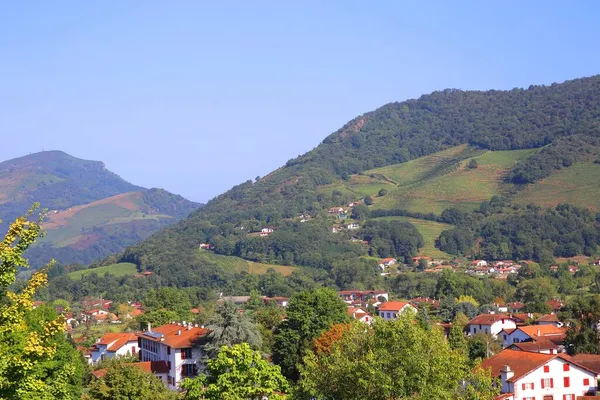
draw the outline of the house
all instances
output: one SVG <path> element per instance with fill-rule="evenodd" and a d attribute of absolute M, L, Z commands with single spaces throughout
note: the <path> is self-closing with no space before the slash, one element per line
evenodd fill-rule
<path fill-rule="evenodd" d="M 377 306 L 384 301 L 388 301 L 389 297 L 388 293 L 386 291 L 374 290 L 367 290 L 363 291 L 357 290 L 347 290 L 343 291 L 339 291 L 338 294 L 346 304 L 362 307 L 366 307 L 369 303 L 375 306 Z"/>
<path fill-rule="evenodd" d="M 579 271 L 579 269 L 578 267 L 573 265 L 569 265 L 568 268 L 569 273 L 573 275 Z"/>
<path fill-rule="evenodd" d="M 510 314 L 510 316 L 515 322 L 517 326 L 522 326 L 527 325 L 531 323 L 534 315 L 530 313 L 512 313 L 514 314 Z"/>
<path fill-rule="evenodd" d="M 554 312 L 555 313 L 559 311 L 564 307 L 564 303 L 562 301 L 555 299 L 551 299 L 553 300 L 549 300 L 547 303 L 550 307 L 553 313 Z"/>
<path fill-rule="evenodd" d="M 333 207 L 328 210 L 328 213 L 334 215 L 338 215 L 344 213 L 345 213 L 345 211 L 343 207 Z"/>
<path fill-rule="evenodd" d="M 95 366 L 99 361 L 127 355 L 136 355 L 139 351 L 137 334 L 132 333 L 107 333 L 100 337 L 90 349 L 90 357 L 89 362 Z"/>
<path fill-rule="evenodd" d="M 334 225 L 331 229 L 332 233 L 336 233 L 339 232 L 339 228 L 335 226 Z"/>
<path fill-rule="evenodd" d="M 359 201 L 352 202 L 348 204 L 348 208 L 349 207 L 351 208 L 356 206 L 360 204 L 361 204 L 361 203 L 360 199 Z"/>
<path fill-rule="evenodd" d="M 418 307 L 422 306 L 426 304 L 430 306 L 435 309 L 439 308 L 439 300 L 437 300 L 427 297 L 417 297 L 410 300 L 410 303 L 416 307 Z"/>
<path fill-rule="evenodd" d="M 520 313 L 521 311 L 525 306 L 525 304 L 521 302 L 511 302 L 509 303 L 508 304 L 508 311 L 511 313 Z"/>
<path fill-rule="evenodd" d="M 507 349 L 487 359 L 479 367 L 490 372 L 492 377 L 500 379 L 502 397 L 497 397 L 507 400 L 535 399 L 542 400 L 567 400 L 576 400 L 578 396 L 595 395 L 597 391 L 597 374 L 592 369 L 571 360 L 568 356 L 561 354 L 548 354 L 532 352 L 528 352 Z"/>
<path fill-rule="evenodd" d="M 264 227 L 266 228 L 262 228 L 261 233 L 265 233 L 269 234 L 274 232 L 274 228 L 272 227 Z"/>
<path fill-rule="evenodd" d="M 408 302 L 398 301 L 389 301 L 384 303 L 379 306 L 378 311 L 379 316 L 385 320 L 392 320 L 398 318 L 398 315 L 404 312 L 409 311 L 416 313 L 417 309 Z"/>
<path fill-rule="evenodd" d="M 201 243 L 199 246 L 200 249 L 208 250 L 212 250 L 213 248 L 213 246 L 211 244 L 207 243 Z"/>
<path fill-rule="evenodd" d="M 350 230 L 356 230 L 360 228 L 358 227 L 360 227 L 358 223 L 351 223 L 347 225 L 347 229 Z"/>
<path fill-rule="evenodd" d="M 484 260 L 475 260 L 470 263 L 472 267 L 486 267 L 488 266 L 488 262 Z"/>
<path fill-rule="evenodd" d="M 283 307 L 287 307 L 287 306 L 289 302 L 289 298 L 276 296 L 277 297 L 268 297 L 266 296 L 262 298 L 266 305 L 267 304 L 273 302 L 277 304 L 278 306 Z"/>
<path fill-rule="evenodd" d="M 600 373 L 600 355 L 596 354 L 590 354 L 580 353 L 569 357 L 570 360 L 578 364 L 586 367 L 594 371 L 598 376 Z"/>
<path fill-rule="evenodd" d="M 203 337 L 210 332 L 206 329 L 189 323 L 184 322 L 180 323 L 173 322 L 169 324 L 153 328 L 148 324 L 148 330 L 139 334 L 139 357 L 140 361 L 163 361 L 167 363 L 168 371 L 166 383 L 168 387 L 175 390 L 179 388 L 181 380 L 187 377 L 192 377 L 197 375 L 200 365 L 200 361 L 202 354 L 199 341 Z"/>
<path fill-rule="evenodd" d="M 481 314 L 472 319 L 467 323 L 466 327 L 469 334 L 472 335 L 479 333 L 489 334 L 495 337 L 504 329 L 516 329 L 516 323 L 509 316 L 502 314 Z"/>
<path fill-rule="evenodd" d="M 369 324 L 371 323 L 373 318 L 371 314 L 367 312 L 360 308 L 354 307 L 348 307 L 348 313 L 350 317 L 364 323 Z"/>
<path fill-rule="evenodd" d="M 563 323 L 559 320 L 557 315 L 555 314 L 546 314 L 538 318 L 535 322 L 536 325 L 552 325 L 556 327 L 562 327 Z"/>
<path fill-rule="evenodd" d="M 149 373 L 162 380 L 166 385 L 169 370 L 166 361 L 148 361 L 146 362 L 127 363 L 126 365 L 129 365 L 137 367 L 143 371 Z M 92 371 L 92 374 L 95 378 L 100 379 L 104 378 L 108 370 L 107 368 Z"/>
<path fill-rule="evenodd" d="M 397 260 L 394 258 L 387 258 L 380 260 L 380 261 L 378 265 L 383 270 L 387 267 L 388 267 L 397 263 Z"/>
<path fill-rule="evenodd" d="M 541 339 L 536 341 L 514 343 L 509 346 L 508 349 L 520 351 L 533 352 L 548 354 L 557 354 L 561 352 L 560 346 L 553 342 L 549 340 L 545 339 Z"/>
<path fill-rule="evenodd" d="M 501 333 L 504 347 L 507 347 L 514 343 L 538 341 L 541 340 L 549 340 L 561 346 L 565 336 L 565 329 L 557 327 L 553 325 L 530 325 L 528 326 L 522 326 L 514 329 L 510 328 L 503 329 Z"/>

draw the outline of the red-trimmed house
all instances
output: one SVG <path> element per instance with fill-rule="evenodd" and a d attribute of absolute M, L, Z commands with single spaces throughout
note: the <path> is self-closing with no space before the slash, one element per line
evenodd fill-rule
<path fill-rule="evenodd" d="M 398 315 L 408 311 L 415 313 L 417 312 L 417 309 L 408 302 L 398 301 L 389 301 L 380 305 L 378 309 L 378 313 L 381 318 L 385 320 L 392 320 L 398 318 Z"/>

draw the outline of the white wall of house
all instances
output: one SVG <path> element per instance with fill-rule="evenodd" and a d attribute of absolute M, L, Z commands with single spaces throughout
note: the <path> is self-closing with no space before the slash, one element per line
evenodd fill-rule
<path fill-rule="evenodd" d="M 595 393 L 597 389 L 596 375 L 589 371 L 582 369 L 559 358 L 555 358 L 546 364 L 548 372 L 545 372 L 544 366 L 541 366 L 530 373 L 518 379 L 512 384 L 503 381 L 503 392 L 508 393 L 513 392 L 515 399 L 527 399 L 532 398 L 541 400 L 546 396 L 553 396 L 553 399 L 560 400 L 565 399 L 564 395 L 567 395 L 566 399 L 573 395 L 572 400 L 576 400 L 577 396 L 582 396 L 587 393 Z M 562 370 L 565 364 L 569 366 L 569 371 Z M 568 378 L 568 387 L 565 387 L 565 378 Z"/>
<path fill-rule="evenodd" d="M 91 356 L 89 360 L 90 364 L 96 365 L 100 361 L 106 359 L 111 359 L 111 358 L 129 355 L 135 355 L 138 353 L 139 349 L 137 340 L 133 341 L 130 341 L 115 351 L 108 351 L 108 349 L 114 342 L 107 344 L 96 344 L 97 350 L 91 351 Z"/>
<path fill-rule="evenodd" d="M 514 321 L 510 319 L 506 318 L 506 319 L 499 320 L 491 324 L 473 324 L 469 325 L 469 333 L 472 335 L 483 332 L 484 333 L 490 334 L 495 337 L 504 329 L 515 329 L 516 325 Z"/>
<path fill-rule="evenodd" d="M 401 310 L 395 311 L 379 311 L 379 316 L 383 319 L 388 321 L 391 320 L 397 319 L 399 314 L 409 311 L 416 313 L 417 309 L 411 305 L 410 304 L 406 304 Z"/>

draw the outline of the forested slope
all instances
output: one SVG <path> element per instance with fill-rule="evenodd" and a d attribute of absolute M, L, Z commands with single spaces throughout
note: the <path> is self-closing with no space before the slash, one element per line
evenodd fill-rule
<path fill-rule="evenodd" d="M 219 196 L 181 222 L 154 235 L 139 245 L 127 250 L 120 259 L 163 273 L 201 267 L 194 255 L 199 243 L 208 242 L 214 245 L 217 253 L 244 257 L 267 262 L 290 263 L 320 267 L 353 254 L 383 255 L 369 241 L 367 249 L 359 249 L 343 235 L 331 235 L 326 209 L 356 200 L 357 195 L 339 190 L 325 191 L 318 189 L 326 185 L 349 181 L 353 175 L 375 168 L 402 163 L 458 145 L 468 145 L 470 149 L 481 150 L 475 156 L 489 150 L 537 149 L 528 153 L 523 153 L 500 175 L 508 191 L 536 181 L 576 162 L 591 162 L 598 159 L 600 130 L 600 75 L 557 84 L 504 91 L 476 91 L 446 90 L 422 96 L 418 99 L 392 103 L 356 118 L 328 137 L 315 149 L 290 161 L 283 167 L 257 181 L 247 181 Z M 250 235 L 268 225 L 278 228 L 265 241 Z M 399 253 L 403 256 L 414 254 L 420 243 L 407 244 Z M 298 219 L 306 213 L 313 218 L 303 227 Z M 303 253 L 319 253 L 324 260 L 303 257 Z M 453 168 L 466 168 L 459 159 Z M 353 235 L 364 240 L 364 234 L 360 231 Z M 320 245 L 303 245 L 316 240 Z"/>

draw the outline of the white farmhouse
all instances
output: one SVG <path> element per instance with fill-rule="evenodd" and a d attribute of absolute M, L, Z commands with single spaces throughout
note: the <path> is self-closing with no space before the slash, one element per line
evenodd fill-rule
<path fill-rule="evenodd" d="M 138 338 L 136 334 L 132 333 L 107 333 L 97 340 L 96 342 L 90 349 L 90 357 L 87 361 L 95 366 L 99 361 L 127 355 L 136 355 L 139 349 L 138 344 Z"/>
<path fill-rule="evenodd" d="M 479 333 L 491 334 L 495 338 L 504 329 L 516 329 L 516 322 L 504 314 L 481 314 L 470 320 L 466 326 L 469 334 L 472 335 Z"/>

